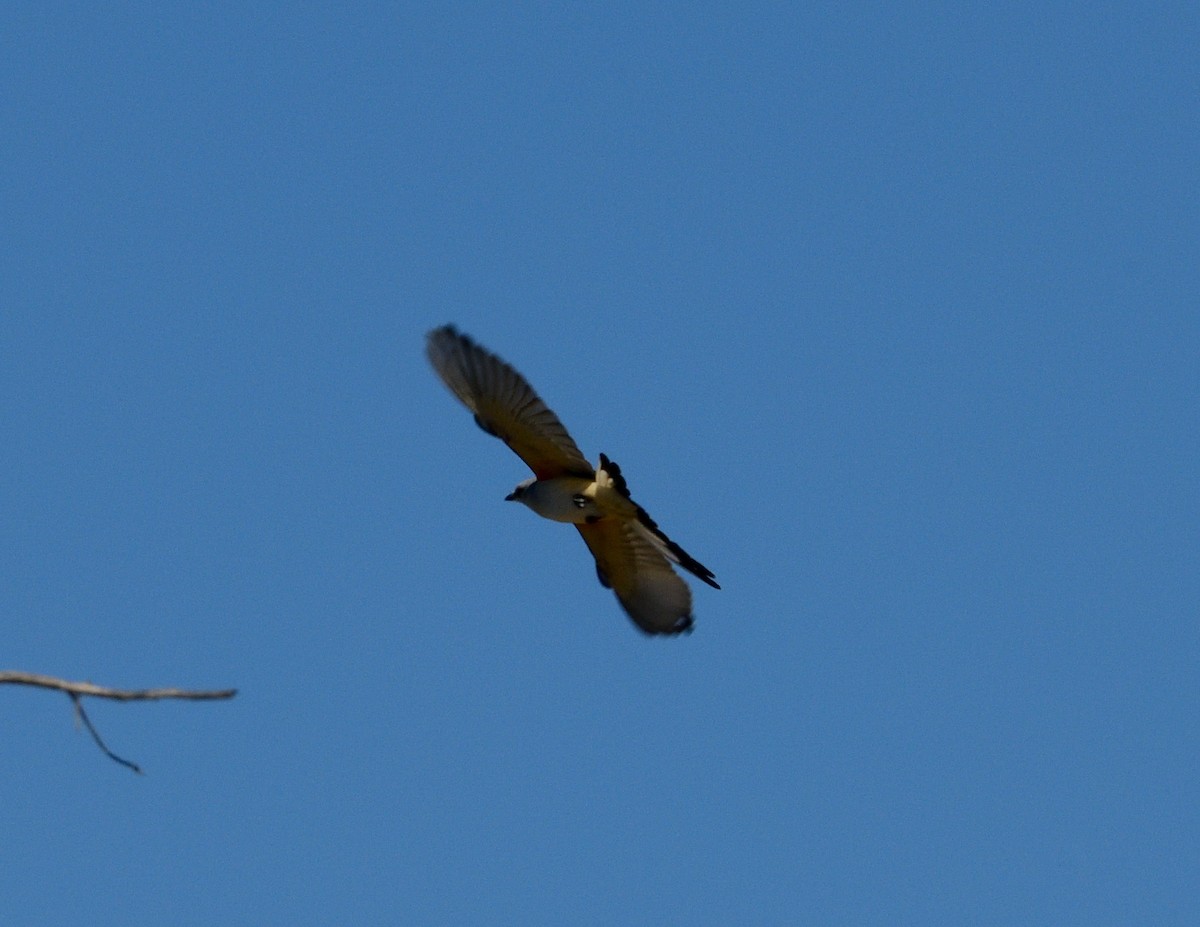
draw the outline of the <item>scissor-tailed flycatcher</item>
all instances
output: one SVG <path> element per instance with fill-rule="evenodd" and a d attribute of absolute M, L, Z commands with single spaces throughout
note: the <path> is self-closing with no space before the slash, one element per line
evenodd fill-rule
<path fill-rule="evenodd" d="M 480 429 L 503 440 L 536 474 L 520 484 L 505 499 L 520 501 L 544 518 L 575 524 L 595 559 L 600 584 L 613 590 L 625 611 L 639 628 L 647 634 L 676 634 L 692 629 L 691 594 L 687 584 L 672 570 L 671 563 L 681 566 L 712 587 L 719 588 L 713 573 L 669 539 L 632 499 L 619 467 L 602 453 L 595 469 L 588 463 L 557 417 L 515 369 L 448 324 L 429 333 L 426 352 L 437 374 L 472 413 Z"/>

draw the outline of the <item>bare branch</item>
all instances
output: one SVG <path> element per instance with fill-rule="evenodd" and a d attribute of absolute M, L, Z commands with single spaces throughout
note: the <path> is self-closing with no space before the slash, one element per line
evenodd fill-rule
<path fill-rule="evenodd" d="M 0 670 L 0 684 L 24 685 L 55 690 L 66 693 L 72 702 L 78 719 L 86 728 L 99 748 L 112 760 L 140 774 L 142 770 L 138 765 L 117 755 L 106 745 L 83 708 L 82 699 L 87 696 L 123 701 L 135 701 L 173 699 L 196 700 L 215 700 L 232 698 L 236 693 L 237 689 L 213 690 L 188 690 L 176 688 L 125 690 L 98 686 L 89 682 L 75 682 L 48 676 L 20 671 Z"/>
<path fill-rule="evenodd" d="M 230 699 L 237 693 L 237 689 L 213 690 L 189 690 L 174 688 L 127 690 L 99 686 L 89 682 L 76 682 L 48 676 L 20 671 L 0 670 L 0 684 L 17 684 L 58 690 L 74 696 L 90 696 L 123 701 L 171 699 L 202 700 Z"/>

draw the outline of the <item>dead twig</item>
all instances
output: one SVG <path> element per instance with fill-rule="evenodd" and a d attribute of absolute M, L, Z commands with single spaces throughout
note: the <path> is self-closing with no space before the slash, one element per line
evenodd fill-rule
<path fill-rule="evenodd" d="M 15 684 L 57 690 L 65 693 L 72 701 L 76 716 L 86 728 L 99 748 L 112 760 L 140 774 L 142 770 L 138 765 L 117 755 L 106 745 L 83 708 L 82 698 L 86 696 L 122 701 L 138 701 L 171 699 L 194 700 L 217 700 L 233 698 L 237 689 L 211 690 L 189 690 L 174 688 L 127 690 L 99 686 L 89 682 L 76 682 L 49 676 L 21 671 L 0 670 L 0 684 Z"/>
<path fill-rule="evenodd" d="M 171 699 L 206 700 L 228 699 L 236 695 L 237 689 L 211 690 L 189 690 L 174 688 L 127 690 L 99 686 L 89 682 L 76 682 L 29 672 L 5 670 L 0 670 L 0 684 L 18 684 L 52 689 L 79 696 L 91 696 L 123 701 Z"/>

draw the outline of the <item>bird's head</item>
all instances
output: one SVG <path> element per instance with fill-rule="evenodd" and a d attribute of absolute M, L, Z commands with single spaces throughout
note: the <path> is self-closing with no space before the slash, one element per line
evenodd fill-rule
<path fill-rule="evenodd" d="M 513 492 L 505 497 L 505 501 L 523 501 L 523 496 L 528 488 L 536 481 L 536 477 L 525 480 L 514 488 Z"/>

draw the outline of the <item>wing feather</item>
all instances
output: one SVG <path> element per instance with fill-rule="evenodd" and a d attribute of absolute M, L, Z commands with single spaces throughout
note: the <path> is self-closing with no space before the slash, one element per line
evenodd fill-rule
<path fill-rule="evenodd" d="M 611 589 L 630 618 L 646 634 L 677 634 L 691 630 L 693 624 L 690 589 L 685 581 L 676 574 L 658 546 L 645 536 L 637 522 L 616 517 L 607 517 L 592 523 L 575 525 L 596 560 L 597 573 L 602 584 Z"/>
<path fill-rule="evenodd" d="M 476 423 L 485 431 L 500 438 L 531 468 L 538 479 L 567 475 L 591 476 L 595 473 L 560 421 L 519 373 L 502 359 L 483 348 L 453 326 L 447 325 L 430 332 L 427 338 L 427 356 L 440 378 L 474 415 Z"/>

